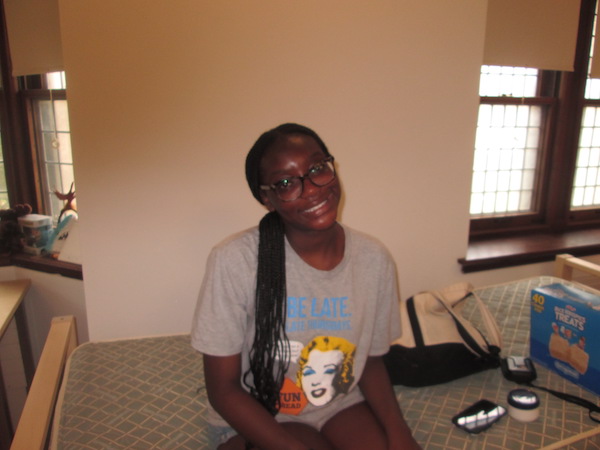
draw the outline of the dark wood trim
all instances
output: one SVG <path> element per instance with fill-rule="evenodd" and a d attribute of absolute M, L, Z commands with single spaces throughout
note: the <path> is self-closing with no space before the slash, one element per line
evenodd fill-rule
<path fill-rule="evenodd" d="M 556 254 L 567 253 L 577 256 L 585 256 L 600 254 L 600 229 L 587 229 L 570 231 L 563 233 L 536 233 L 491 239 L 482 239 L 469 243 L 466 257 L 458 259 L 464 273 L 496 269 L 555 260 Z"/>
<path fill-rule="evenodd" d="M 51 90 L 43 89 L 30 89 L 26 90 L 21 90 L 18 94 L 24 98 L 30 99 L 53 100 L 67 100 L 67 94 L 66 90 L 62 89 L 55 89 Z"/>
<path fill-rule="evenodd" d="M 17 94 L 17 81 L 12 75 L 12 66 L 9 54 L 3 3 L 0 3 L 0 70 L 2 79 L 0 109 L 2 148 L 5 165 L 6 178 L 10 204 L 29 203 L 35 212 L 40 212 L 40 206 L 37 199 L 39 198 L 31 156 L 28 150 L 29 146 L 23 123 L 23 113 L 19 105 Z"/>
<path fill-rule="evenodd" d="M 525 97 L 521 98 L 509 97 L 480 97 L 480 104 L 489 104 L 493 105 L 497 104 L 502 105 L 517 105 L 515 106 L 524 105 L 552 105 L 556 103 L 556 99 L 551 97 Z"/>
<path fill-rule="evenodd" d="M 23 253 L 12 255 L 4 255 L 0 256 L 0 266 L 8 266 L 12 265 L 46 273 L 59 274 L 66 277 L 83 280 L 83 276 L 82 265 L 80 264 L 57 260 L 44 256 L 36 256 Z"/>
<path fill-rule="evenodd" d="M 565 231 L 569 223 L 571 197 L 580 131 L 589 58 L 593 28 L 596 0 L 582 0 L 581 5 L 578 37 L 573 72 L 562 72 L 560 85 L 558 119 L 556 123 L 556 139 L 553 146 L 548 181 L 548 187 L 546 220 L 552 231 L 557 232 Z"/>

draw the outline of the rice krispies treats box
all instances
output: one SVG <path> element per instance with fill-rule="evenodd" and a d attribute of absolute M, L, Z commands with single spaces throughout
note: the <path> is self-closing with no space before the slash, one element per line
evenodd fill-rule
<path fill-rule="evenodd" d="M 600 395 L 600 295 L 596 295 L 575 287 L 567 286 L 561 283 L 557 283 L 533 289 L 531 295 L 531 315 L 530 348 L 531 357 L 534 361 L 595 394 Z"/>

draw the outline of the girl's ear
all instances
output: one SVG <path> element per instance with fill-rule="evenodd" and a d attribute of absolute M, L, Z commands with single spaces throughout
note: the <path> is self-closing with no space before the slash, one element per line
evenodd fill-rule
<path fill-rule="evenodd" d="M 269 212 L 271 212 L 275 211 L 275 209 L 267 194 L 267 191 L 262 191 L 260 195 L 262 203 L 266 207 Z"/>

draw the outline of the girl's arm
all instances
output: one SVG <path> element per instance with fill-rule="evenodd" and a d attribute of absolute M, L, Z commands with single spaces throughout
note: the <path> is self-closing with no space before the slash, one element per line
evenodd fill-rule
<path fill-rule="evenodd" d="M 359 382 L 359 386 L 367 402 L 373 411 L 375 415 L 384 428 L 387 436 L 390 449 L 416 449 L 420 448 L 412 436 L 411 431 L 405 421 L 401 411 L 383 361 L 380 356 L 370 356 L 367 360 L 362 376 Z"/>
<path fill-rule="evenodd" d="M 243 437 L 262 449 L 298 449 L 307 450 L 306 446 L 289 434 L 260 403 L 253 398 L 240 384 L 241 374 L 241 358 L 239 354 L 231 356 L 222 357 L 206 355 L 203 356 L 205 378 L 208 398 L 214 409 Z"/>

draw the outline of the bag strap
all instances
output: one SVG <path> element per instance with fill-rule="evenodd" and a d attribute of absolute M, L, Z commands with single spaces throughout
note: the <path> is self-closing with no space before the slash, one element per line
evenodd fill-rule
<path fill-rule="evenodd" d="M 502 348 L 503 341 L 502 340 L 502 336 L 498 325 L 494 317 L 489 309 L 481 299 L 475 292 L 471 291 L 470 293 L 476 301 L 476 303 L 479 307 L 484 325 L 493 345 L 495 345 L 500 348 Z"/>
<path fill-rule="evenodd" d="M 415 306 L 414 297 L 411 297 L 405 301 L 406 311 L 411 327 L 415 343 L 415 347 L 424 347 L 424 340 L 422 331 L 419 322 Z"/>
<path fill-rule="evenodd" d="M 496 321 L 486 305 L 476 293 L 470 283 L 466 282 L 459 282 L 441 289 L 438 296 L 442 298 L 447 306 L 451 308 L 455 315 L 465 323 L 460 311 L 466 300 L 470 295 L 475 299 L 477 307 L 479 311 L 489 339 L 492 340 L 493 345 L 500 347 L 502 346 L 502 337 Z"/>
<path fill-rule="evenodd" d="M 489 353 L 486 349 L 482 348 L 479 344 L 473 337 L 463 324 L 461 320 L 455 313 L 452 308 L 447 305 L 442 296 L 438 296 L 439 292 L 432 292 L 433 295 L 438 301 L 447 311 L 450 315 L 454 321 L 457 329 L 466 346 L 475 354 L 483 357 L 489 354 Z"/>
<path fill-rule="evenodd" d="M 446 309 L 453 319 L 459 332 L 465 343 L 474 353 L 483 356 L 488 356 L 490 352 L 499 353 L 502 343 L 501 335 L 497 324 L 490 311 L 480 298 L 472 291 L 468 291 L 464 297 L 455 304 L 461 302 L 472 296 L 474 297 L 489 336 L 492 342 L 492 347 L 484 335 L 476 328 L 475 328 L 488 347 L 488 350 L 482 348 L 463 324 L 464 318 L 456 314 L 454 310 L 447 300 L 443 293 L 439 291 L 431 291 L 432 296 Z"/>
<path fill-rule="evenodd" d="M 463 317 L 456 313 L 452 305 L 461 303 L 473 296 L 476 305 L 479 311 L 485 328 L 492 345 L 502 348 L 502 336 L 497 323 L 494 317 L 487 306 L 475 292 L 471 288 L 468 289 L 460 300 L 450 303 L 443 292 L 435 291 L 434 296 L 453 316 L 459 320 L 464 321 Z"/>

